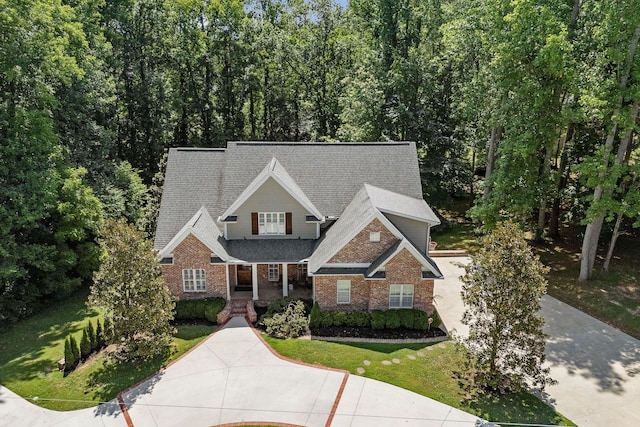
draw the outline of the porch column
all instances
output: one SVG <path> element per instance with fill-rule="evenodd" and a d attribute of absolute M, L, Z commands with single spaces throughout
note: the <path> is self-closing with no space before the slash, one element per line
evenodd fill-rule
<path fill-rule="evenodd" d="M 226 280 L 226 286 L 227 300 L 231 300 L 230 283 L 230 279 L 229 281 L 230 275 L 229 270 L 230 266 L 229 264 L 225 264 Z"/>
<path fill-rule="evenodd" d="M 283 297 L 287 297 L 288 295 L 288 283 L 287 264 L 283 262 L 282 267 L 282 287 Z"/>
<path fill-rule="evenodd" d="M 253 263 L 255 264 L 252 264 L 252 283 L 253 297 L 253 301 L 258 300 L 258 272 L 257 270 L 258 264 Z"/>

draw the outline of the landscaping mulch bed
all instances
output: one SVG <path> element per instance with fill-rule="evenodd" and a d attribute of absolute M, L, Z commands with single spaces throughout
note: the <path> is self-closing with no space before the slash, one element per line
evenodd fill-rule
<path fill-rule="evenodd" d="M 402 328 L 392 329 L 375 329 L 363 327 L 332 326 L 323 328 L 314 328 L 311 332 L 313 336 L 326 337 L 355 338 L 386 339 L 418 339 L 440 337 L 446 336 L 446 333 L 439 328 L 433 328 L 429 331 L 425 331 Z"/>

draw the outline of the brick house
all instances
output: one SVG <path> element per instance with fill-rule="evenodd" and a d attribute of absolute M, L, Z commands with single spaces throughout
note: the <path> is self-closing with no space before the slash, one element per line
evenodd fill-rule
<path fill-rule="evenodd" d="M 430 228 L 440 222 L 423 198 L 415 144 L 410 142 L 368 143 L 306 143 L 228 142 L 226 149 L 178 148 L 170 149 L 154 244 L 162 266 L 163 275 L 172 293 L 180 298 L 220 296 L 228 300 L 245 299 L 266 303 L 280 296 L 312 297 L 322 308 L 348 310 L 367 310 L 411 307 L 432 311 L 434 280 L 443 277 L 436 264 L 428 255 Z"/>

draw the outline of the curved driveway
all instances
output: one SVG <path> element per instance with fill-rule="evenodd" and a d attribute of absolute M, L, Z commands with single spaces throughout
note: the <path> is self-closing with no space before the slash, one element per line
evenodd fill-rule
<path fill-rule="evenodd" d="M 4 389 L 0 389 L 0 425 L 58 426 L 125 426 L 128 422 L 136 427 L 149 426 L 181 426 L 196 427 L 238 422 L 268 422 L 307 426 L 365 426 L 369 427 L 384 426 L 458 427 L 475 425 L 476 417 L 415 393 L 384 383 L 338 371 L 298 364 L 275 356 L 242 317 L 234 319 L 167 368 L 121 395 L 121 401 L 126 409 L 124 414 L 114 402 L 94 408 L 68 412 L 54 412 L 37 407 Z"/>

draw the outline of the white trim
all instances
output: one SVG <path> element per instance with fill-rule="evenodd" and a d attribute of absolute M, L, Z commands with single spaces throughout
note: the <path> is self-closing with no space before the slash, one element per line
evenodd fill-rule
<path fill-rule="evenodd" d="M 314 215 L 324 221 L 324 217 L 310 201 L 305 201 L 299 197 L 297 193 L 284 183 L 274 171 L 276 164 L 280 164 L 274 156 L 271 161 L 268 167 L 263 170 L 245 189 L 231 205 L 225 211 L 221 216 L 222 219 L 233 214 L 270 178 L 273 178 L 278 184 L 298 202 L 302 207 L 307 209 L 310 214 Z M 280 165 L 284 171 L 288 174 L 282 165 Z"/>
<path fill-rule="evenodd" d="M 286 230 L 287 226 L 286 219 L 286 212 L 258 212 L 258 236 L 281 236 L 286 235 Z M 277 231 L 274 233 L 267 232 L 268 225 L 275 226 Z M 273 222 L 274 215 L 276 220 L 277 221 Z M 267 221 L 268 217 L 271 221 Z M 281 224 L 282 226 L 282 230 L 280 230 Z"/>
<path fill-rule="evenodd" d="M 288 278 L 287 263 L 283 263 L 282 266 L 282 287 L 283 297 L 287 297 L 288 295 Z"/>
<path fill-rule="evenodd" d="M 367 268 L 372 264 L 370 263 L 326 263 L 328 264 L 324 264 L 321 268 Z"/>
<path fill-rule="evenodd" d="M 273 263 L 269 263 L 268 266 L 268 280 L 272 282 L 276 282 L 279 281 L 280 272 L 279 269 L 279 264 Z M 275 269 L 276 277 L 272 276 L 273 268 L 275 265 Z"/>
<path fill-rule="evenodd" d="M 230 265 L 225 263 L 226 286 L 227 300 L 231 300 L 230 281 L 230 276 L 229 271 Z M 236 282 L 237 280 L 237 272 L 236 274 Z"/>
<path fill-rule="evenodd" d="M 389 307 L 390 309 L 413 308 L 414 304 L 415 296 L 415 285 L 411 284 L 389 284 Z M 400 293 L 399 297 L 398 306 L 393 306 L 392 308 L 391 301 L 391 288 L 394 286 L 400 286 Z M 407 296 L 404 291 L 405 287 L 412 287 L 411 298 L 411 302 L 410 306 L 403 306 L 403 297 Z"/>
<path fill-rule="evenodd" d="M 187 293 L 193 293 L 206 292 L 206 272 L 204 269 L 193 268 L 189 269 L 182 269 L 183 292 Z M 193 289 L 187 289 L 187 282 L 192 282 Z M 201 272 L 201 277 L 196 277 L 196 272 Z M 192 277 L 185 277 L 190 275 Z"/>
<path fill-rule="evenodd" d="M 252 272 L 252 298 L 253 300 L 257 300 L 259 299 L 258 292 L 258 279 L 257 268 L 258 264 L 257 263 L 253 263 L 251 264 Z"/>
<path fill-rule="evenodd" d="M 350 304 L 351 288 L 351 280 L 341 279 L 340 279 L 336 281 L 336 304 Z M 348 282 L 348 290 L 347 301 L 340 301 L 340 291 L 339 287 L 341 282 L 342 282 L 344 286 L 344 282 Z M 343 289 L 343 293 L 346 292 Z"/>
<path fill-rule="evenodd" d="M 345 244 L 328 255 L 324 257 L 325 258 L 316 264 L 324 267 L 330 259 L 341 250 L 349 243 L 372 222 L 377 219 L 399 240 L 405 239 L 405 236 L 400 232 L 398 228 L 393 225 L 377 208 L 373 207 L 373 217 L 361 227 L 352 230 L 349 234 Z M 370 265 L 369 263 L 367 267 Z"/>
<path fill-rule="evenodd" d="M 169 242 L 169 243 L 162 248 L 158 253 L 159 260 L 172 254 L 174 250 L 184 239 L 190 235 L 192 235 L 196 238 L 215 254 L 224 261 L 229 261 L 226 257 L 222 256 L 216 252 L 214 248 L 210 246 L 194 232 L 193 227 L 206 210 L 203 205 L 196 213 Z"/>
<path fill-rule="evenodd" d="M 388 256 L 375 270 L 370 273 L 367 277 L 368 278 L 372 277 L 375 273 L 382 270 L 390 260 L 394 258 L 402 249 L 407 249 L 414 257 L 417 260 L 421 263 L 421 265 L 433 273 L 438 275 L 438 270 L 426 259 L 424 255 L 419 252 L 405 237 L 400 244 L 393 253 Z"/>
<path fill-rule="evenodd" d="M 388 209 L 377 208 L 380 212 L 389 214 L 421 222 L 431 225 L 438 225 L 442 222 L 439 221 L 435 222 L 435 221 L 424 218 L 418 217 L 404 213 Z"/>

